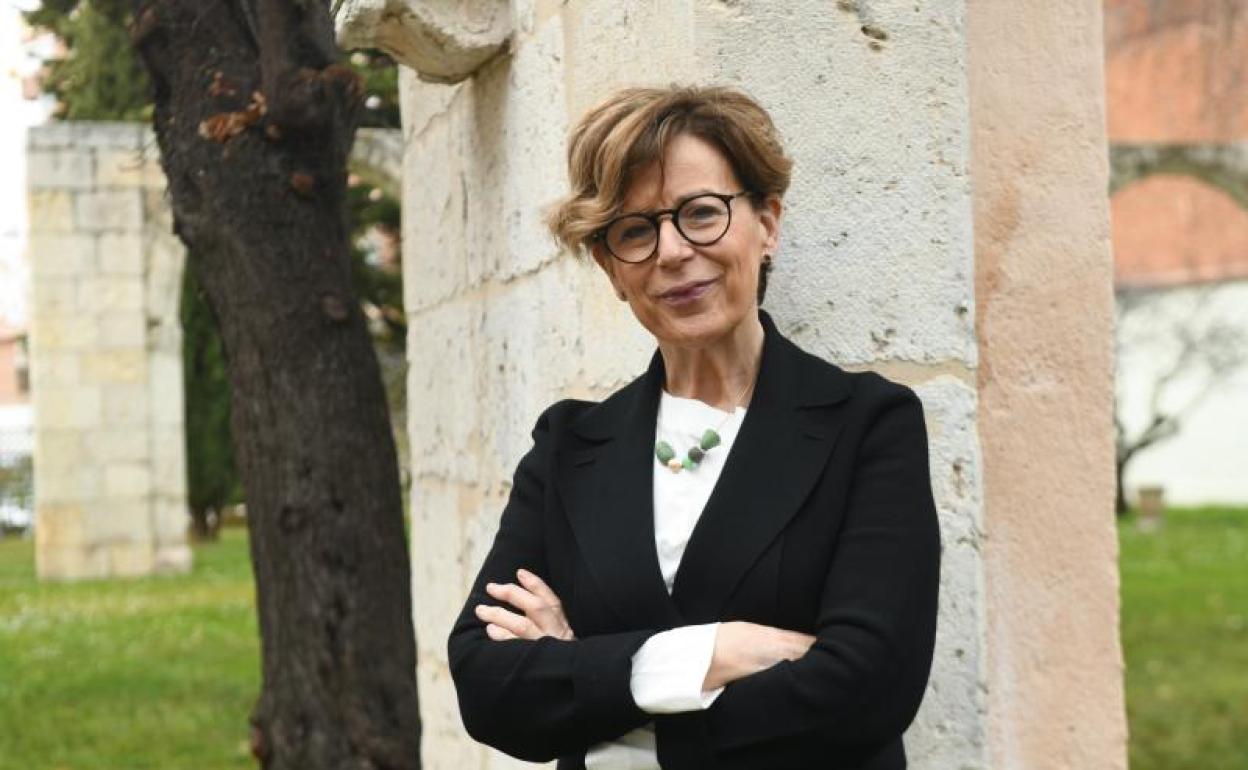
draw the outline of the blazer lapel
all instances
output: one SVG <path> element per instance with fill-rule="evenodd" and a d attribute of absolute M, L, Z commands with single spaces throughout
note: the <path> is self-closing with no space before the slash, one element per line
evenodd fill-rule
<path fill-rule="evenodd" d="M 654 540 L 653 505 L 653 449 L 659 392 L 663 378 L 661 355 L 656 351 L 645 374 L 585 413 L 571 427 L 585 442 L 568 442 L 557 458 L 557 484 L 574 536 L 601 595 L 629 628 L 669 628 L 682 623 L 663 581 Z"/>
<path fill-rule="evenodd" d="M 575 538 L 599 590 L 615 613 L 631 628 L 668 628 L 685 623 L 713 622 L 741 578 L 799 508 L 828 459 L 841 426 L 840 410 L 826 408 L 847 398 L 850 392 L 845 372 L 802 351 L 779 333 L 769 314 L 758 311 L 765 333 L 759 376 L 746 415 L 716 485 L 693 532 L 677 572 L 673 594 L 669 596 L 663 582 L 654 541 L 653 499 L 654 445 L 659 394 L 666 377 L 661 353 L 656 349 L 645 374 L 586 412 L 571 425 L 574 437 L 556 451 L 556 482 Z"/>
<path fill-rule="evenodd" d="M 843 423 L 843 410 L 828 408 L 850 396 L 849 382 L 843 371 L 806 353 L 780 334 L 768 314 L 759 311 L 766 335 L 757 383 L 745 417 L 716 484 L 686 547 L 675 581 L 673 598 L 686 624 L 718 621 L 724 606 L 740 580 L 800 508 L 827 463 Z"/>

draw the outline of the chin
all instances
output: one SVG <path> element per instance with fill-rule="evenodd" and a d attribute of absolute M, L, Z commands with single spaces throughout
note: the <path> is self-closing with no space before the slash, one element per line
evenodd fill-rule
<path fill-rule="evenodd" d="M 685 347 L 704 347 L 712 344 L 729 334 L 735 325 L 729 315 L 717 309 L 712 308 L 700 313 L 682 316 L 663 315 L 657 327 L 660 332 L 654 335 L 662 341 Z"/>

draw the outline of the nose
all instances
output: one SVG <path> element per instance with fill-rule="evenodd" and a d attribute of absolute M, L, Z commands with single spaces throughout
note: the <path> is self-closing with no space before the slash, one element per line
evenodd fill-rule
<path fill-rule="evenodd" d="M 677 262 L 687 258 L 692 254 L 692 246 L 680 233 L 676 227 L 671 214 L 664 214 L 658 221 L 658 239 L 656 259 L 660 264 Z"/>

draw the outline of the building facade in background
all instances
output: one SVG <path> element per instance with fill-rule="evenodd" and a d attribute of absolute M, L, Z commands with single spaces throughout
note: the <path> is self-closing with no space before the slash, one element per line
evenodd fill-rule
<path fill-rule="evenodd" d="M 1248 4 L 1218 0 L 1107 0 L 1105 7 L 1107 116 L 1108 136 L 1118 169 L 1133 169 L 1125 180 L 1117 180 L 1111 203 L 1116 287 L 1119 296 L 1118 383 L 1119 413 L 1129 440 L 1139 436 L 1157 415 L 1180 415 L 1178 433 L 1141 451 L 1129 464 L 1124 478 L 1131 501 L 1142 487 L 1162 487 L 1168 502 L 1182 504 L 1248 504 L 1248 431 L 1243 430 L 1248 414 Z M 1231 367 L 1219 377 L 1217 367 Z"/>

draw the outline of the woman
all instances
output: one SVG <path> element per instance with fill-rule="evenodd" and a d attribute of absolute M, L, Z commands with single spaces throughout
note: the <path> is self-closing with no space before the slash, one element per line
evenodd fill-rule
<path fill-rule="evenodd" d="M 587 113 L 572 133 L 569 150 L 571 193 L 548 218 L 556 237 L 572 251 L 588 250 L 619 296 L 658 343 L 647 372 L 600 403 L 564 399 L 544 410 L 533 431 L 534 446 L 520 461 L 499 530 L 449 639 L 449 658 L 464 723 L 471 736 L 519 758 L 571 768 L 828 768 L 894 770 L 907 766 L 901 736 L 919 708 L 929 674 L 935 633 L 941 543 L 931 491 L 923 410 L 913 390 L 870 372 L 851 374 L 794 346 L 760 307 L 779 233 L 790 166 L 764 109 L 731 88 L 624 89 Z"/>

